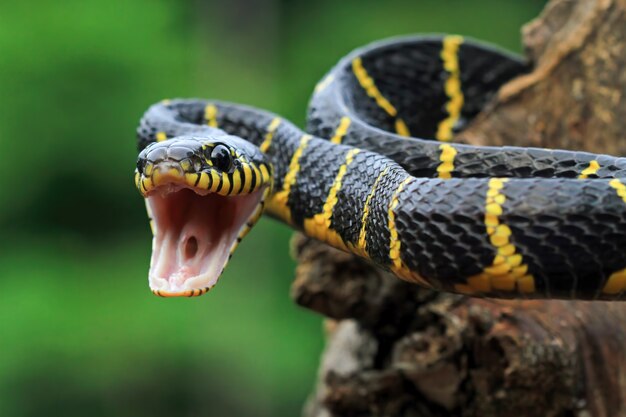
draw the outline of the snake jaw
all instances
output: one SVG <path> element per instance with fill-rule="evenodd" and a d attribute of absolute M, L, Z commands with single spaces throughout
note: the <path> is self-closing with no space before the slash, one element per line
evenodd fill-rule
<path fill-rule="evenodd" d="M 181 136 L 150 144 L 139 153 L 135 175 L 135 185 L 145 199 L 153 233 L 152 255 L 149 276 L 149 284 L 152 292 L 163 297 L 203 295 L 216 284 L 233 250 L 258 219 L 262 211 L 264 200 L 272 186 L 271 167 L 259 150 L 240 138 L 226 135 L 204 137 Z"/>
<path fill-rule="evenodd" d="M 229 258 L 231 250 L 238 243 L 243 230 L 247 231 L 256 220 L 265 195 L 267 186 L 248 194 L 225 196 L 194 189 L 172 177 L 169 181 L 163 181 L 146 195 L 147 209 L 153 223 L 153 241 L 149 277 L 150 289 L 157 295 L 169 297 L 180 296 L 196 296 L 204 294 L 216 284 Z"/>

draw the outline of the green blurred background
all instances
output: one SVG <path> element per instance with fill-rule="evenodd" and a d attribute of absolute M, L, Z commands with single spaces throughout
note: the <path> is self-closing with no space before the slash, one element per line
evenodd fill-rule
<path fill-rule="evenodd" d="M 84 0 L 12 2 L 4 0 L 0 5 L 0 416 L 297 416 L 313 385 L 322 344 L 321 318 L 292 304 L 288 296 L 294 265 L 288 254 L 289 229 L 264 218 L 242 245 L 215 290 L 197 299 L 163 299 L 153 296 L 146 285 L 151 240 L 142 200 L 133 187 L 132 174 L 136 153 L 133 133 L 141 113 L 152 103 L 166 97 L 212 97 L 269 108 L 303 126 L 307 101 L 315 84 L 338 59 L 353 48 L 384 37 L 417 32 L 455 32 L 495 42 L 519 52 L 521 25 L 539 14 L 544 1 L 366 1 L 362 0 L 189 2 L 169 0 Z"/>

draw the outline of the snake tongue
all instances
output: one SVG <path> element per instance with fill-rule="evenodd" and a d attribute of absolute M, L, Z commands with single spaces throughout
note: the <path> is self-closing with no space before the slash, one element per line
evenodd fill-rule
<path fill-rule="evenodd" d="M 229 258 L 230 249 L 235 243 L 242 228 L 254 212 L 261 200 L 263 193 L 257 192 L 246 195 L 224 197 L 216 194 L 199 195 L 190 189 L 185 188 L 174 191 L 167 191 L 162 194 L 154 193 L 145 198 L 154 223 L 153 249 L 149 277 L 149 284 L 154 293 L 164 296 L 186 296 L 201 295 L 215 285 Z"/>

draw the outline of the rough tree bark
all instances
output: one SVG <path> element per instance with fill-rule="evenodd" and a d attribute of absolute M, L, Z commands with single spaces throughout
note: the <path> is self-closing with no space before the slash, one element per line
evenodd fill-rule
<path fill-rule="evenodd" d="M 298 235 L 292 243 L 299 264 L 291 293 L 296 303 L 327 316 L 327 346 L 321 363 L 316 392 L 312 394 L 304 413 L 305 417 L 358 416 L 511 416 L 605 417 L 626 416 L 626 303 L 543 301 L 499 301 L 432 292 L 401 281 L 359 259 Z M 577 149 L 626 155 L 626 141 L 621 140 L 626 132 L 626 40 L 626 0 L 552 0 L 539 18 L 522 28 L 527 57 L 533 62 L 535 70 L 506 84 L 489 107 L 457 139 L 476 144 L 506 144 Z"/>

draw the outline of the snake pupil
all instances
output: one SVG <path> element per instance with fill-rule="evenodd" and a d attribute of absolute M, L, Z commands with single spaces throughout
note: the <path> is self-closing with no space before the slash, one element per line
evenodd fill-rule
<path fill-rule="evenodd" d="M 211 161 L 215 167 L 223 172 L 228 172 L 231 170 L 233 163 L 231 154 L 229 150 L 226 146 L 220 144 L 214 147 L 211 153 Z"/>

